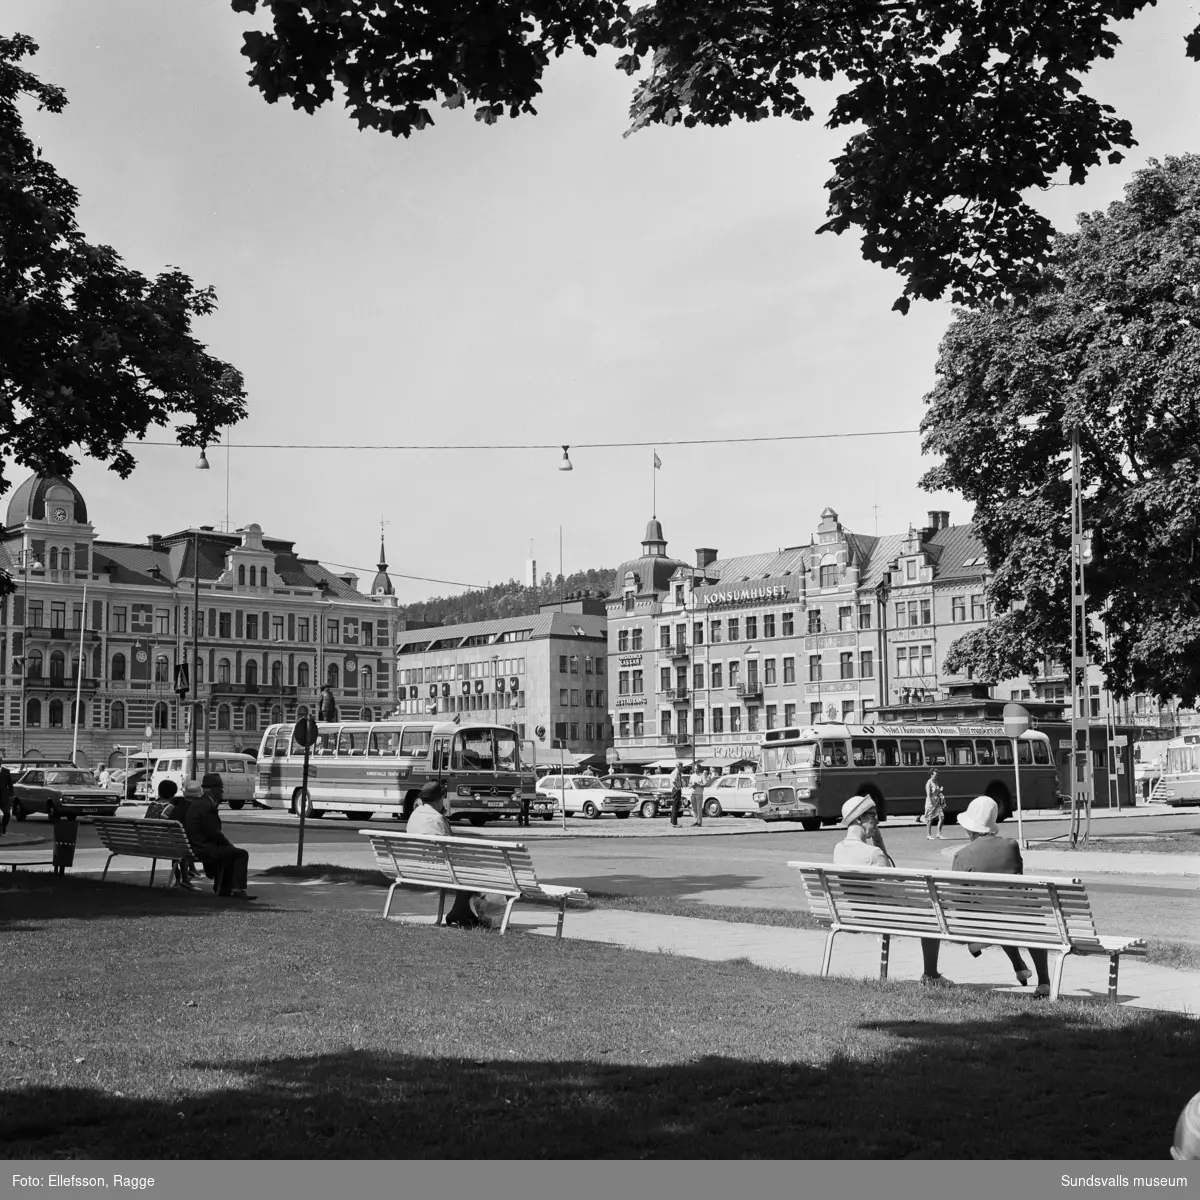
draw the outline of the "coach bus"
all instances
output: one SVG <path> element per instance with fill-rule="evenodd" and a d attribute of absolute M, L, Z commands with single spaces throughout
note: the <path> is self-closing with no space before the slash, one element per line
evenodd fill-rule
<path fill-rule="evenodd" d="M 1189 733 L 1166 742 L 1162 772 L 1153 792 L 1153 798 L 1171 806 L 1187 806 L 1200 804 L 1200 734 Z"/>
<path fill-rule="evenodd" d="M 529 796 L 531 812 L 541 813 L 535 799 L 533 771 L 523 763 L 517 731 L 500 725 L 394 719 L 380 722 L 317 723 L 318 737 L 309 754 L 308 814 L 318 817 L 337 810 L 354 819 L 366 820 L 379 813 L 406 820 L 417 802 L 423 784 L 438 780 L 446 786 L 446 815 L 451 819 L 464 817 L 477 826 L 495 817 L 519 815 L 523 796 Z M 259 750 L 255 799 L 268 806 L 298 812 L 302 802 L 303 748 L 293 741 L 291 725 L 272 725 L 265 731 Z"/>
<path fill-rule="evenodd" d="M 838 822 L 843 802 L 855 795 L 871 795 L 880 818 L 920 817 L 925 805 L 925 789 L 931 767 L 936 767 L 945 796 L 947 820 L 953 822 L 976 795 L 990 795 L 997 803 L 1001 821 L 1015 812 L 1016 796 L 1012 743 L 997 724 L 904 724 L 844 725 L 831 723 L 810 727 L 777 729 L 764 734 L 756 779 L 763 820 L 797 819 L 809 831 Z M 1057 771 L 1047 736 L 1035 730 L 1025 733 L 1017 743 L 1022 808 L 1026 810 L 1057 806 Z"/>

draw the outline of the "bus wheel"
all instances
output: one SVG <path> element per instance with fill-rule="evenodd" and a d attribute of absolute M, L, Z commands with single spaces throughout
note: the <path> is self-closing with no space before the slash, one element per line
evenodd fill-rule
<path fill-rule="evenodd" d="M 821 828 L 822 822 L 820 818 L 801 818 L 801 827 L 806 831 L 812 832 L 817 831 Z"/>
<path fill-rule="evenodd" d="M 715 798 L 711 798 L 704 804 L 704 814 L 711 818 L 718 818 L 722 816 L 722 810 L 719 801 Z"/>
<path fill-rule="evenodd" d="M 1012 815 L 1013 810 L 1010 796 L 1006 787 L 1001 783 L 995 782 L 989 785 L 986 794 L 996 802 L 998 809 L 998 821 L 1008 820 Z"/>
<path fill-rule="evenodd" d="M 471 825 L 477 827 L 485 825 L 487 819 L 485 815 L 481 814 L 471 814 L 468 819 Z"/>

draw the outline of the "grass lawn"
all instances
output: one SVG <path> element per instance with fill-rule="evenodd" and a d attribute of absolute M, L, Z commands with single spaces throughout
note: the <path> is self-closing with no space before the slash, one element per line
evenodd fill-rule
<path fill-rule="evenodd" d="M 1134 837 L 1091 837 L 1086 846 L 1086 850 L 1122 853 L 1200 854 L 1200 833 L 1187 831 L 1139 835 Z"/>
<path fill-rule="evenodd" d="M 738 962 L 712 963 L 567 940 L 410 926 L 351 911 L 230 903 L 119 884 L 17 872 L 0 890 L 6 951 L 5 1027 L 0 1085 L 0 1144 L 8 1158 L 789 1157 L 1164 1158 L 1178 1112 L 1197 1086 L 1200 1022 L 1180 1016 L 1070 1003 L 1051 1005 L 963 989 L 932 993 L 916 986 L 794 976 Z"/>

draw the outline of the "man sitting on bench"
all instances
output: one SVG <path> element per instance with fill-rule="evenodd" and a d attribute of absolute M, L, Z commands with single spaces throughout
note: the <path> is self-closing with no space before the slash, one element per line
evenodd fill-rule
<path fill-rule="evenodd" d="M 214 889 L 218 895 L 252 901 L 255 897 L 247 894 L 248 852 L 233 845 L 223 834 L 218 813 L 219 797 L 206 790 L 196 780 L 189 780 L 184 786 L 184 798 L 190 802 L 185 820 L 185 832 L 199 860 L 214 878 Z"/>
<path fill-rule="evenodd" d="M 439 782 L 430 781 L 423 785 L 420 794 L 420 804 L 414 809 L 407 822 L 406 832 L 410 834 L 447 837 L 463 835 L 454 835 L 443 812 L 443 798 L 445 794 L 445 785 Z M 455 893 L 455 898 L 451 909 L 444 921 L 448 925 L 466 928 L 491 928 L 491 922 L 477 915 L 470 903 L 478 894 L 459 891 Z"/>

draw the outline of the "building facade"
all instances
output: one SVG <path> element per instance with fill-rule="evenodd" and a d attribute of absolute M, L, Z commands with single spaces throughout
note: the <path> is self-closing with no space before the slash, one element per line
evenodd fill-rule
<path fill-rule="evenodd" d="M 67 479 L 34 474 L 12 493 L 0 542 L 0 553 L 17 589 L 0 603 L 0 741 L 7 757 L 75 758 L 80 763 L 116 762 L 127 746 L 177 747 L 188 743 L 192 708 L 175 693 L 178 666 L 187 664 L 189 697 L 202 701 L 211 748 L 256 749 L 265 724 L 292 719 L 313 707 L 322 684 L 330 684 L 341 716 L 382 715 L 395 707 L 394 653 L 397 605 L 382 553 L 370 596 L 359 592 L 354 574 L 335 575 L 314 560 L 297 557 L 293 542 L 266 536 L 257 524 L 227 534 L 205 526 L 149 538 L 142 545 L 98 539 L 83 496 Z"/>
<path fill-rule="evenodd" d="M 400 715 L 460 714 L 515 727 L 520 737 L 535 743 L 539 762 L 558 762 L 564 753 L 569 761 L 603 760 L 611 743 L 606 666 L 605 601 L 579 595 L 543 607 L 539 614 L 399 632 L 396 644 Z"/>

